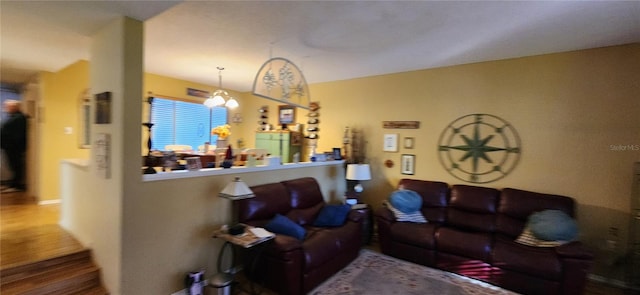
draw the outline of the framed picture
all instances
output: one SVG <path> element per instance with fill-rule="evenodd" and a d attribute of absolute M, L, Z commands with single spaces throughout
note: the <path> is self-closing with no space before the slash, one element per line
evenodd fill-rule
<path fill-rule="evenodd" d="M 287 124 L 291 124 L 295 123 L 295 108 L 294 106 L 284 105 L 280 105 L 279 108 L 279 123 L 280 125 Z"/>
<path fill-rule="evenodd" d="M 341 148 L 333 148 L 333 159 L 336 160 L 342 160 L 341 152 Z"/>
<path fill-rule="evenodd" d="M 412 137 L 405 137 L 404 140 L 404 148 L 407 149 L 413 149 L 414 147 L 414 138 Z"/>
<path fill-rule="evenodd" d="M 384 142 L 383 151 L 388 152 L 397 152 L 398 150 L 398 134 L 384 134 Z"/>
<path fill-rule="evenodd" d="M 111 92 L 104 92 L 95 95 L 95 102 L 96 106 L 95 115 L 95 124 L 111 124 Z"/>
<path fill-rule="evenodd" d="M 184 159 L 186 160 L 186 166 L 188 171 L 196 171 L 201 169 L 202 167 L 200 157 L 188 157 Z"/>
<path fill-rule="evenodd" d="M 414 175 L 415 171 L 415 155 L 407 154 L 403 154 L 401 160 L 401 173 L 407 175 Z"/>

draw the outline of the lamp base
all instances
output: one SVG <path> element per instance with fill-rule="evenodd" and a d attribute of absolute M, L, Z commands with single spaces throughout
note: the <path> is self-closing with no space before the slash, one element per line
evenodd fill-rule
<path fill-rule="evenodd" d="M 358 193 L 361 193 L 363 191 L 363 187 L 359 182 L 358 184 L 354 186 L 354 191 Z"/>

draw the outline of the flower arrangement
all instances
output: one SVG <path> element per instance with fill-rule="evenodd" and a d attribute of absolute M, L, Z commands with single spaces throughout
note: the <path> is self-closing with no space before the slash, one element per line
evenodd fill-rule
<path fill-rule="evenodd" d="M 223 140 L 230 136 L 231 134 L 230 130 L 231 126 L 227 124 L 223 125 L 221 125 L 216 127 L 211 130 L 211 134 L 213 135 L 217 135 L 219 140 L 220 139 Z"/>

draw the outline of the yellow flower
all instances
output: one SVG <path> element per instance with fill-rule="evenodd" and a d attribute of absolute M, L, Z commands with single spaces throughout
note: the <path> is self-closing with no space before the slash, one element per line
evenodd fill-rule
<path fill-rule="evenodd" d="M 219 126 L 218 126 L 212 129 L 211 132 L 212 135 L 217 135 L 218 137 L 218 139 L 225 139 L 231 134 L 230 130 L 231 126 L 227 124 Z"/>

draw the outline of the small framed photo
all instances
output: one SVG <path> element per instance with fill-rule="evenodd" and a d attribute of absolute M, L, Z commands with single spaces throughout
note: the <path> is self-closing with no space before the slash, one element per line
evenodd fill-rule
<path fill-rule="evenodd" d="M 333 148 L 333 159 L 336 160 L 342 160 L 341 152 L 341 148 Z"/>
<path fill-rule="evenodd" d="M 201 169 L 202 169 L 202 167 L 200 157 L 189 157 L 185 158 L 186 162 L 186 166 L 188 171 L 197 171 Z"/>
<path fill-rule="evenodd" d="M 280 105 L 279 108 L 279 123 L 280 125 L 287 124 L 294 124 L 295 122 L 295 108 L 294 106 L 284 105 Z"/>
<path fill-rule="evenodd" d="M 95 95 L 95 124 L 111 124 L 111 92 L 104 92 Z"/>
<path fill-rule="evenodd" d="M 405 137 L 404 140 L 403 144 L 405 149 L 413 149 L 414 147 L 414 138 L 412 137 Z"/>
<path fill-rule="evenodd" d="M 397 152 L 398 150 L 398 134 L 384 134 L 384 142 L 383 151 L 388 152 Z"/>
<path fill-rule="evenodd" d="M 415 155 L 407 154 L 403 154 L 401 158 L 401 173 L 405 175 L 414 175 L 415 171 Z"/>

